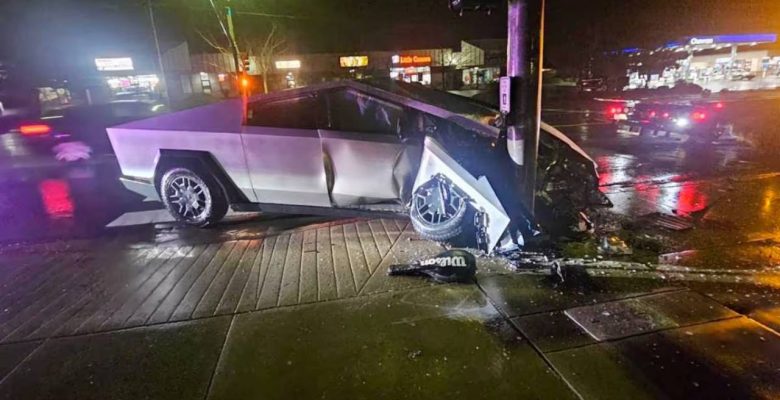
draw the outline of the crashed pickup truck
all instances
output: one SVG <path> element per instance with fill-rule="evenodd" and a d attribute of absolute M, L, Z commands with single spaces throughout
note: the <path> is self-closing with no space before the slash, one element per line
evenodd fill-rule
<path fill-rule="evenodd" d="M 231 100 L 116 126 L 107 129 L 122 172 L 121 180 L 128 189 L 162 202 L 177 220 L 201 228 L 220 221 L 228 210 L 347 216 L 408 215 L 415 230 L 424 238 L 479 247 L 490 252 L 500 246 L 521 246 L 546 227 L 533 219 L 520 200 L 517 167 L 508 155 L 505 131 L 495 122 L 502 120 L 497 110 L 480 102 L 416 85 L 387 80 L 333 82 L 245 99 Z M 540 218 L 559 225 L 576 226 L 587 208 L 605 202 L 598 191 L 595 162 L 577 145 L 549 125 L 543 124 L 537 198 Z"/>

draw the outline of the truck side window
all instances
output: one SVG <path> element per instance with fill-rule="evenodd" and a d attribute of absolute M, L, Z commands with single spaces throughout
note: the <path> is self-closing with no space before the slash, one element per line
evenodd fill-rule
<path fill-rule="evenodd" d="M 331 129 L 350 132 L 356 132 L 398 135 L 402 116 L 404 112 L 402 107 L 374 97 L 349 89 L 332 91 L 328 96 L 328 102 L 331 120 Z"/>
<path fill-rule="evenodd" d="M 297 98 L 266 102 L 260 102 L 248 105 L 247 125 L 281 128 L 314 130 L 318 128 L 318 119 L 319 109 L 317 97 L 312 96 L 297 97 Z"/>

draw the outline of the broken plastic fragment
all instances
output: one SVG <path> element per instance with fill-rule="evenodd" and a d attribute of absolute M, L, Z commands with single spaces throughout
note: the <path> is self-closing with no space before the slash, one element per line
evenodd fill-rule
<path fill-rule="evenodd" d="M 600 254 L 611 255 L 629 255 L 633 254 L 633 251 L 623 240 L 616 236 L 606 237 L 605 235 L 602 239 L 598 250 Z"/>

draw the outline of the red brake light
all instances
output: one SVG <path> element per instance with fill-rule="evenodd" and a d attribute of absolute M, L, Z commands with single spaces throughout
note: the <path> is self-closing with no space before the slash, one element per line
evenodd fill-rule
<path fill-rule="evenodd" d="M 722 109 L 724 108 L 724 104 L 720 102 L 718 103 L 716 103 L 715 106 L 716 109 Z"/>
<path fill-rule="evenodd" d="M 670 114 L 667 112 L 665 113 L 663 113 L 663 117 L 665 118 L 669 118 Z"/>
<path fill-rule="evenodd" d="M 694 112 L 692 116 L 694 121 L 698 121 L 698 122 L 702 121 L 706 119 L 706 114 L 703 112 Z"/>
<path fill-rule="evenodd" d="M 28 136 L 32 136 L 45 135 L 51 133 L 51 127 L 47 125 L 43 124 L 31 124 L 29 125 L 22 125 L 19 129 L 22 135 Z"/>
<path fill-rule="evenodd" d="M 657 115 L 656 111 L 651 111 L 650 113 L 650 117 L 653 118 L 657 116 Z"/>

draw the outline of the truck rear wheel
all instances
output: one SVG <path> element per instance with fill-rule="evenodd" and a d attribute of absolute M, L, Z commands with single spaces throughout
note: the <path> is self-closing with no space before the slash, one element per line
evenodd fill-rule
<path fill-rule="evenodd" d="M 220 221 L 226 214 L 229 206 L 225 192 L 212 175 L 198 170 L 181 167 L 177 167 L 167 170 L 160 181 L 160 196 L 167 209 L 176 220 L 197 227 L 206 227 Z"/>

